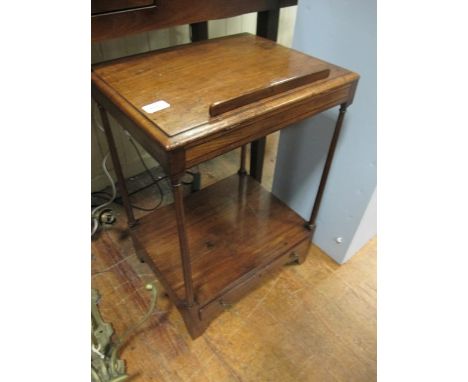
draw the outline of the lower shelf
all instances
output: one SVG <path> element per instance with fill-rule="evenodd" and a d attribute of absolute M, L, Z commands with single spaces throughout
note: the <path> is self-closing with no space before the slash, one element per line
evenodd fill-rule
<path fill-rule="evenodd" d="M 265 269 L 282 259 L 297 247 L 309 244 L 310 231 L 305 228 L 303 219 L 249 176 L 234 175 L 185 198 L 186 227 L 190 253 L 195 301 L 200 308 L 207 307 L 210 303 L 223 297 L 227 298 L 239 294 L 233 291 L 241 291 Z M 180 302 L 185 299 L 183 277 L 174 206 L 170 205 L 145 216 L 132 231 L 132 235 L 140 247 L 151 260 L 157 274 L 173 296 Z M 199 309 L 201 317 L 203 309 Z"/>

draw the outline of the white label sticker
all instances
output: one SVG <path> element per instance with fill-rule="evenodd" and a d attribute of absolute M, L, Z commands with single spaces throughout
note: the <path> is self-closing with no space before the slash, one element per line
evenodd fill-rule
<path fill-rule="evenodd" d="M 153 113 L 167 108 L 170 107 L 170 104 L 163 100 L 160 100 L 144 106 L 142 108 L 145 112 L 149 113 Z"/>

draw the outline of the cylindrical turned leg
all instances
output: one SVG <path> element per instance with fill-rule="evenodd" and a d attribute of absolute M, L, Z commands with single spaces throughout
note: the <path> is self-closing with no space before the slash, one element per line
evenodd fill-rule
<path fill-rule="evenodd" d="M 120 162 L 116 148 L 114 138 L 111 129 L 106 110 L 102 106 L 98 104 L 99 109 L 101 118 L 113 164 L 117 177 L 117 184 L 120 194 L 122 198 L 123 205 L 127 216 L 129 226 L 132 227 L 137 224 L 137 222 L 134 216 L 124 178 Z"/>
<path fill-rule="evenodd" d="M 241 154 L 240 167 L 238 171 L 238 174 L 241 175 L 245 175 L 247 174 L 246 169 L 246 145 L 242 145 L 244 146 L 241 146 Z"/>
<path fill-rule="evenodd" d="M 306 223 L 306 227 L 314 232 L 316 225 L 316 220 L 319 210 L 323 194 L 326 184 L 329 172 L 333 159 L 337 143 L 342 126 L 345 114 L 347 108 L 347 104 L 342 104 L 340 108 L 339 115 L 336 123 L 334 132 L 329 148 L 324 168 L 322 174 L 318 190 L 315 199 L 313 207 L 309 221 Z"/>
<path fill-rule="evenodd" d="M 183 194 L 180 179 L 180 177 L 171 179 L 175 207 L 176 213 L 177 225 L 181 258 L 183 273 L 187 306 L 192 307 L 194 300 L 191 266 L 185 222 L 185 217 L 183 201 Z"/>

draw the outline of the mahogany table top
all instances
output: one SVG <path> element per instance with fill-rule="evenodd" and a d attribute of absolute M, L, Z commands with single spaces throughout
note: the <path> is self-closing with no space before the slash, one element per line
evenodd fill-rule
<path fill-rule="evenodd" d="M 241 127 L 248 122 L 276 111 L 287 110 L 289 105 L 344 87 L 348 90 L 359 76 L 352 72 L 254 35 L 240 34 L 161 50 L 115 60 L 94 66 L 92 76 L 93 85 L 144 132 L 145 136 L 154 140 L 167 151 L 204 138 Z"/>

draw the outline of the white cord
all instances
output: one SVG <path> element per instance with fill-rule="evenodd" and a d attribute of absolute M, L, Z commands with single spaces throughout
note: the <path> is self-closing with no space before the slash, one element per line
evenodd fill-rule
<path fill-rule="evenodd" d="M 101 352 L 100 353 L 101 344 L 98 344 L 98 348 L 97 346 L 96 348 L 94 344 L 92 344 L 91 348 L 94 353 L 98 355 L 101 359 L 105 359 L 105 355 Z"/>
<path fill-rule="evenodd" d="M 99 226 L 99 221 L 96 215 L 98 211 L 105 207 L 109 205 L 115 200 L 117 192 L 116 189 L 115 184 L 110 173 L 109 172 L 106 165 L 107 160 L 109 156 L 109 153 L 107 153 L 103 160 L 102 165 L 103 170 L 110 182 L 112 189 L 112 197 L 106 202 L 98 206 L 92 210 L 91 215 L 91 216 L 93 220 L 93 226 L 91 236 L 93 236 L 96 232 Z"/>

